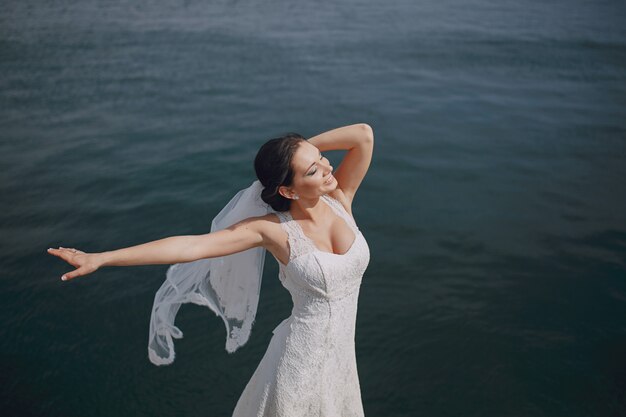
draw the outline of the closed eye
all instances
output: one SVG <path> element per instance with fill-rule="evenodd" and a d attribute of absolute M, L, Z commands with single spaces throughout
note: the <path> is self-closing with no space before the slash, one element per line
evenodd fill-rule
<path fill-rule="evenodd" d="M 317 169 L 316 169 L 309 174 L 310 175 L 314 175 L 317 171 Z M 323 157 L 323 156 L 320 151 L 320 161 Z"/>

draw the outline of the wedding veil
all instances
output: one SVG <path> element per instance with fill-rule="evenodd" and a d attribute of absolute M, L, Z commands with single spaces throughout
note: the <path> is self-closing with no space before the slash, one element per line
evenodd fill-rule
<path fill-rule="evenodd" d="M 253 325 L 257 309 L 266 251 L 264 247 L 256 247 L 241 252 L 221 257 L 202 259 L 190 262 L 171 265 L 167 271 L 165 280 L 155 296 L 150 322 L 148 351 L 150 361 L 157 366 L 171 364 L 175 357 L 173 338 L 180 339 L 184 334 L 174 324 L 176 315 L 182 303 L 193 303 L 206 306 L 223 319 L 227 331 L 226 346 L 227 352 L 232 353 L 247 342 Z M 247 188 L 239 191 L 212 221 L 210 232 L 224 229 L 248 217 L 264 215 L 275 210 L 261 200 L 262 184 L 257 179 Z"/>

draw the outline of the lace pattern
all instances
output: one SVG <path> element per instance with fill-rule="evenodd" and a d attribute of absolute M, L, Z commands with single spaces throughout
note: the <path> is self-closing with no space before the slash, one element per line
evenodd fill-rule
<path fill-rule="evenodd" d="M 288 263 L 290 263 L 293 259 L 311 252 L 316 249 L 310 240 L 304 234 L 299 224 L 294 220 L 289 211 L 275 213 L 280 217 L 282 229 L 288 234 L 289 252 L 289 258 Z"/>
<path fill-rule="evenodd" d="M 274 329 L 272 338 L 266 352 L 239 399 L 232 417 L 364 417 L 357 367 L 354 341 L 359 290 L 362 278 L 369 261 L 369 247 L 352 218 L 339 201 L 323 195 L 324 200 L 341 216 L 352 229 L 355 235 L 353 244 L 343 255 L 318 250 L 288 212 L 277 212 L 282 228 L 287 232 L 290 249 L 289 261 L 284 265 L 279 261 L 279 276 L 283 285 L 291 294 L 293 305 L 291 316 L 284 320 Z"/>
<path fill-rule="evenodd" d="M 301 256 L 318 250 L 313 241 L 307 237 L 299 223 L 295 221 L 289 211 L 274 213 L 278 216 L 283 230 L 288 234 L 289 252 L 288 265 L 292 260 Z M 334 211 L 338 215 L 344 220 L 354 233 L 355 237 L 355 244 L 358 237 L 359 229 L 351 215 L 345 209 L 339 201 L 328 195 L 323 195 L 322 197 Z"/>
<path fill-rule="evenodd" d="M 338 215 L 342 217 L 353 230 L 356 233 L 359 229 L 356 223 L 351 215 L 350 215 L 339 201 L 328 195 L 323 195 L 322 198 L 324 198 L 335 211 Z"/>

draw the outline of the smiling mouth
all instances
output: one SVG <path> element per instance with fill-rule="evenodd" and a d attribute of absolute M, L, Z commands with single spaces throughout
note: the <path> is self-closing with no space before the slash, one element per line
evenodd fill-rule
<path fill-rule="evenodd" d="M 324 184 L 328 184 L 331 183 L 334 178 L 335 177 L 331 174 L 328 180 L 325 181 Z"/>

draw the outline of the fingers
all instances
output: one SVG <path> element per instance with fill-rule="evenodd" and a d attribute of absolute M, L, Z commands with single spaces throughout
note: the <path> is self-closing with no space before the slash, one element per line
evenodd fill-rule
<path fill-rule="evenodd" d="M 48 251 L 66 252 L 73 253 L 84 253 L 83 251 L 73 248 L 69 248 L 59 247 L 58 249 L 50 248 L 48 248 Z"/>
<path fill-rule="evenodd" d="M 70 257 L 70 256 L 74 254 L 66 249 L 58 249 L 50 248 L 46 251 L 52 255 L 56 256 L 68 262 Z"/>
<path fill-rule="evenodd" d="M 69 272 L 65 274 L 61 277 L 61 280 L 66 281 L 70 280 L 79 276 L 85 275 L 84 274 L 84 268 L 81 267 L 81 268 L 76 269 L 75 271 Z"/>
<path fill-rule="evenodd" d="M 49 248 L 48 247 L 47 252 L 53 255 L 60 257 L 65 260 L 69 260 L 66 258 L 68 258 L 72 255 L 77 254 L 84 254 L 85 252 L 72 248 L 67 248 L 59 247 L 59 249 Z"/>
<path fill-rule="evenodd" d="M 88 273 L 84 265 L 79 265 L 75 258 L 75 255 L 84 255 L 85 252 L 72 248 L 67 248 L 59 247 L 58 249 L 50 248 L 47 249 L 47 252 L 58 257 L 59 257 L 74 266 L 81 266 L 73 271 L 65 274 L 60 278 L 64 281 L 68 281 L 76 277 L 84 275 Z"/>

